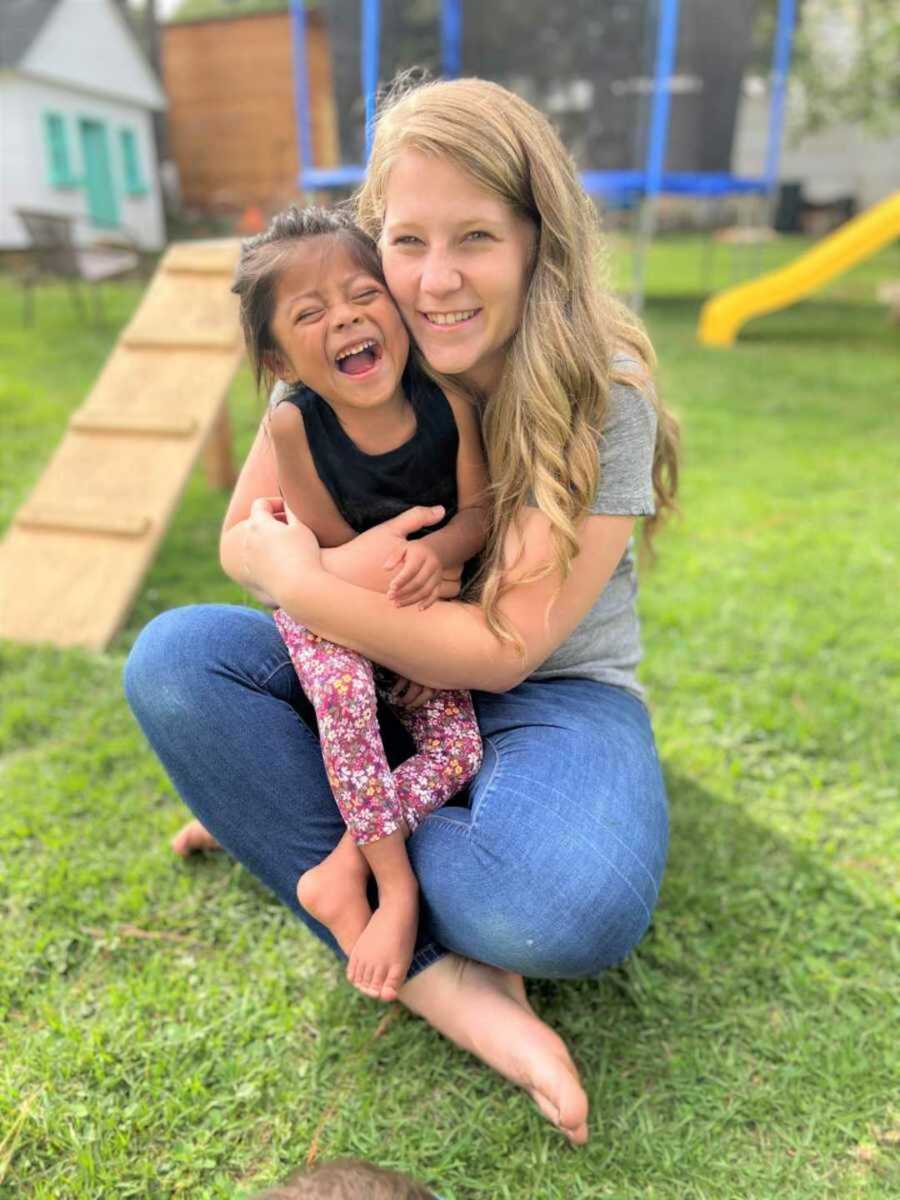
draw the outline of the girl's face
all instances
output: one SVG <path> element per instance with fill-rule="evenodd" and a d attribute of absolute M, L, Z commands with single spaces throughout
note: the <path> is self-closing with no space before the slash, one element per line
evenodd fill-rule
<path fill-rule="evenodd" d="M 430 366 L 443 373 L 461 376 L 488 396 L 496 387 L 503 370 L 508 344 L 520 326 L 535 244 L 535 227 L 451 162 L 409 150 L 401 154 L 390 171 L 386 191 L 385 218 L 381 247 L 386 280 L 409 328 Z"/>
<path fill-rule="evenodd" d="M 277 281 L 270 330 L 280 352 L 273 366 L 277 375 L 288 382 L 301 381 L 334 405 L 373 408 L 396 398 L 409 350 L 409 339 L 399 313 L 383 284 L 360 264 L 340 239 L 324 236 L 298 242 Z"/>

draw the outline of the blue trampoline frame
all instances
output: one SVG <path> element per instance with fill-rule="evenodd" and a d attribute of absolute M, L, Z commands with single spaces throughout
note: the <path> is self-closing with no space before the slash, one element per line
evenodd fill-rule
<path fill-rule="evenodd" d="M 726 173 L 666 172 L 664 166 L 668 135 L 671 78 L 675 66 L 678 35 L 679 0 L 660 0 L 651 109 L 644 170 L 584 171 L 581 178 L 588 193 L 611 195 L 632 194 L 651 201 L 663 193 L 715 197 L 738 194 L 773 195 L 777 184 L 784 121 L 787 83 L 795 21 L 796 0 L 779 0 L 771 68 L 772 84 L 764 171 L 760 177 L 741 177 Z M 318 168 L 307 165 L 313 162 L 306 50 L 306 18 L 304 0 L 290 0 L 294 66 L 294 96 L 301 165 L 298 180 L 300 191 L 354 186 L 363 180 L 365 165 Z M 365 105 L 367 159 L 370 151 L 377 93 L 380 32 L 380 0 L 360 0 L 362 21 L 361 82 Z M 462 13 L 460 0 L 443 0 L 441 14 L 442 75 L 452 79 L 460 74 Z"/>

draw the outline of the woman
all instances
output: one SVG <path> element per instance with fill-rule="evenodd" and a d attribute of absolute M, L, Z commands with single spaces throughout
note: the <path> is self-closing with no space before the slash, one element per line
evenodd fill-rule
<path fill-rule="evenodd" d="M 576 1145 L 587 1140 L 587 1100 L 565 1045 L 528 1006 L 522 976 L 590 977 L 624 958 L 645 931 L 657 896 L 667 847 L 666 800 L 647 713 L 634 674 L 640 653 L 629 542 L 637 516 L 646 516 L 645 533 L 674 498 L 676 428 L 648 383 L 653 351 L 633 317 L 597 287 L 599 236 L 594 208 L 555 132 L 536 110 L 495 84 L 460 80 L 421 86 L 392 100 L 380 116 L 357 217 L 380 244 L 387 283 L 430 369 L 465 389 L 480 410 L 494 497 L 480 601 L 439 603 L 420 613 L 387 602 L 384 562 L 431 515 L 417 508 L 335 550 L 321 551 L 307 527 L 279 517 L 274 457 L 262 429 L 250 451 L 226 517 L 221 544 L 222 565 L 233 578 L 320 635 L 353 648 L 411 681 L 402 699 L 417 704 L 431 688 L 472 688 L 486 755 L 465 807 L 450 805 L 426 818 L 407 844 L 421 893 L 422 918 L 415 956 L 399 998 L 407 1007 L 530 1093 L 543 1113 Z M 162 614 L 140 635 L 126 669 L 126 694 L 149 740 L 197 818 L 173 843 L 179 852 L 220 844 L 273 890 L 327 945 L 335 942 L 296 899 L 299 877 L 333 850 L 343 831 L 297 679 L 270 616 L 254 609 L 203 606 Z"/>

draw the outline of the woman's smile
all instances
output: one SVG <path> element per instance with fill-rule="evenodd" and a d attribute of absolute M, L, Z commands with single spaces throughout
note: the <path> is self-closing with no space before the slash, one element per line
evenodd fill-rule
<path fill-rule="evenodd" d="M 534 224 L 517 214 L 502 198 L 478 185 L 468 174 L 448 160 L 407 149 L 398 156 L 391 169 L 386 188 L 384 229 L 381 243 L 383 266 L 390 290 L 429 365 L 445 374 L 465 377 L 466 382 L 487 394 L 495 387 L 503 371 L 508 346 L 520 325 L 531 270 L 535 233 Z"/>
<path fill-rule="evenodd" d="M 441 329 L 452 329 L 471 321 L 481 312 L 481 308 L 473 308 L 451 313 L 426 312 L 422 314 L 429 323 Z"/>

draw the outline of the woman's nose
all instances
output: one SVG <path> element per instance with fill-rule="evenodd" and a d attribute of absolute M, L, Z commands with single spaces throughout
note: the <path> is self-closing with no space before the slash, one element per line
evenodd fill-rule
<path fill-rule="evenodd" d="M 445 253 L 435 251 L 428 255 L 422 265 L 422 271 L 420 283 L 421 290 L 424 294 L 437 297 L 451 293 L 457 290 L 462 286 L 462 278 L 459 270 L 455 265 L 451 257 Z"/>

